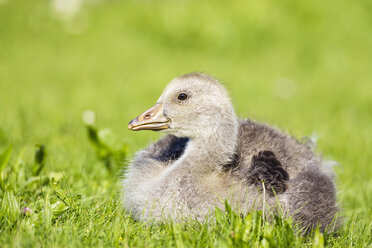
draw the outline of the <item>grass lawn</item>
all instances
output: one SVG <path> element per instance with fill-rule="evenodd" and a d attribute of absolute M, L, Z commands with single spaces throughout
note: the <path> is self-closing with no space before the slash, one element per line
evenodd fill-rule
<path fill-rule="evenodd" d="M 319 1 L 269 0 L 257 1 L 137 0 L 120 1 L 108 0 L 63 1 L 59 0 L 0 0 L 0 155 L 0 247 L 110 247 L 114 246 L 135 247 L 233 247 L 237 246 L 288 247 L 372 247 L 372 80 L 372 3 L 367 0 L 349 1 L 341 0 Z M 216 220 L 205 224 L 192 222 L 181 225 L 173 223 L 155 224 L 136 222 L 122 209 L 120 202 L 120 184 L 121 172 L 135 152 L 158 138 L 160 134 L 153 132 L 129 132 L 126 123 L 154 103 L 169 79 L 191 71 L 208 72 L 221 80 L 229 90 L 238 115 L 270 123 L 298 137 L 315 135 L 319 138 L 317 150 L 326 158 L 339 161 L 339 165 L 334 167 L 344 225 L 337 233 L 323 234 L 317 232 L 303 238 L 294 231 L 289 219 L 277 218 L 271 222 L 263 221 L 260 212 L 252 212 L 243 220 L 232 211 L 216 211 Z M 97 114 L 94 126 L 84 124 L 82 117 L 87 109 Z"/>

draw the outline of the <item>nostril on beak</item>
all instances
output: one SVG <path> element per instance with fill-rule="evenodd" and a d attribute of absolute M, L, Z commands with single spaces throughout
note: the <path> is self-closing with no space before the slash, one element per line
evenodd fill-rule
<path fill-rule="evenodd" d="M 149 114 L 148 112 L 144 117 L 145 120 L 150 118 L 151 116 L 150 112 Z"/>

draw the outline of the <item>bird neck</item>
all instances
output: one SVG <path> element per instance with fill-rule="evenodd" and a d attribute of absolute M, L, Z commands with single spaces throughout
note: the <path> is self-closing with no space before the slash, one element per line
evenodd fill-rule
<path fill-rule="evenodd" d="M 224 123 L 224 125 L 218 126 L 212 130 L 210 129 L 208 133 L 201 137 L 191 138 L 186 148 L 184 153 L 178 161 L 180 166 L 189 168 L 193 171 L 197 173 L 205 171 L 221 170 L 223 165 L 230 163 L 235 154 L 238 141 L 238 128 L 239 124 L 237 119 L 233 118 L 229 123 Z"/>

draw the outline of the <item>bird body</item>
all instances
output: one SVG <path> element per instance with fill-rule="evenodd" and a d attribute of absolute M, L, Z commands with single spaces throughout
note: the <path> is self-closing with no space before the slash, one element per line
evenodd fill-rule
<path fill-rule="evenodd" d="M 234 209 L 244 214 L 251 210 L 259 210 L 265 207 L 274 212 L 279 208 L 292 217 L 306 230 L 310 230 L 320 223 L 322 231 L 331 224 L 337 211 L 335 186 L 320 156 L 314 154 L 311 147 L 270 126 L 249 120 L 238 120 L 225 89 L 217 80 L 205 74 L 191 73 L 174 79 L 166 88 L 155 106 L 130 122 L 129 126 L 130 130 L 155 130 L 167 133 L 167 135 L 145 149 L 137 153 L 127 169 L 123 183 L 124 192 L 123 201 L 125 208 L 138 220 L 158 220 L 170 219 L 178 221 L 189 219 L 204 220 L 212 215 L 215 207 L 224 208 L 224 201 L 228 200 Z"/>

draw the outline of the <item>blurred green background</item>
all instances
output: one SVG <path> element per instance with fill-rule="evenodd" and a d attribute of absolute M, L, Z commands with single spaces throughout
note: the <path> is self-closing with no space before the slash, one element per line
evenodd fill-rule
<path fill-rule="evenodd" d="M 207 72 L 222 81 L 230 92 L 238 116 L 268 122 L 298 137 L 314 135 L 319 137 L 317 150 L 327 158 L 336 160 L 341 164 L 335 168 L 340 201 L 347 217 L 354 213 L 365 214 L 372 209 L 372 17 L 372 4 L 371 0 L 347 1 L 332 0 L 326 1 L 262 0 L 258 1 L 184 0 L 132 0 L 128 1 L 82 0 L 0 0 L 0 151 L 4 150 L 9 144 L 13 144 L 16 152 L 39 143 L 46 144 L 48 155 L 45 171 L 61 170 L 77 191 L 90 195 L 95 194 L 92 189 L 104 188 L 115 183 L 97 160 L 88 141 L 81 114 L 86 110 L 93 110 L 97 116 L 97 125 L 101 128 L 109 128 L 111 142 L 128 144 L 130 157 L 134 152 L 157 138 L 160 134 L 149 132 L 131 132 L 127 130 L 127 123 L 154 103 L 164 87 L 173 77 L 192 71 Z M 85 177 L 84 181 L 73 183 L 76 177 Z M 30 148 L 27 156 L 32 157 L 34 151 Z"/>

